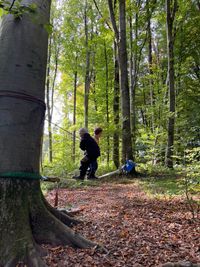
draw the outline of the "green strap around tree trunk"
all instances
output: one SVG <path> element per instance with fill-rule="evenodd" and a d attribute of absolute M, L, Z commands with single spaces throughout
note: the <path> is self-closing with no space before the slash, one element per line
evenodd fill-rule
<path fill-rule="evenodd" d="M 4 178 L 19 179 L 37 180 L 38 180 L 42 179 L 42 176 L 38 173 L 21 172 L 2 172 L 4 173 L 0 173 L 0 178 Z"/>

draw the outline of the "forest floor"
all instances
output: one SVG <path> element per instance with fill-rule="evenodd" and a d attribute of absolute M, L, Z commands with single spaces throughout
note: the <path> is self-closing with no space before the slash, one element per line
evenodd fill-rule
<path fill-rule="evenodd" d="M 68 208 L 77 209 L 79 213 L 75 216 L 85 221 L 72 229 L 80 233 L 85 237 L 104 246 L 108 252 L 103 252 L 92 249 L 76 249 L 68 247 L 48 247 L 49 254 L 44 259 L 48 266 L 70 267 L 137 267 L 160 266 L 166 262 L 189 261 L 195 263 L 200 262 L 200 222 L 193 220 L 190 212 L 184 198 L 179 196 L 168 197 L 166 196 L 162 198 L 147 194 L 136 181 L 125 184 L 115 183 L 98 183 L 93 186 L 88 186 L 80 188 L 64 189 L 59 189 L 59 200 L 58 204 L 59 208 Z M 46 197 L 53 206 L 55 195 L 55 189 L 47 193 Z"/>

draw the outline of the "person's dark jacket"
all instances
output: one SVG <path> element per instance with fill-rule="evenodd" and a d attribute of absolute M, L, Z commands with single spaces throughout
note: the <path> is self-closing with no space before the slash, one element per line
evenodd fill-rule
<path fill-rule="evenodd" d="M 100 155 L 100 149 L 98 145 L 94 139 L 94 138 L 91 137 L 89 133 L 85 133 L 83 137 L 80 142 L 80 146 L 81 150 L 86 151 L 86 156 L 87 154 L 88 158 L 93 160 L 97 159 Z"/>

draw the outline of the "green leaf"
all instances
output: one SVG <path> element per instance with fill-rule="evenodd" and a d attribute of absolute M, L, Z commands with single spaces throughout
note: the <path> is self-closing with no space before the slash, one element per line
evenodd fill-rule
<path fill-rule="evenodd" d="M 1 7 L 0 9 L 0 18 L 3 16 L 4 12 L 4 11 Z"/>
<path fill-rule="evenodd" d="M 53 26 L 52 25 L 48 23 L 49 24 L 44 24 L 44 27 L 48 34 L 50 35 L 51 34 L 53 30 Z"/>
<path fill-rule="evenodd" d="M 29 8 L 31 12 L 35 12 L 37 8 L 37 4 L 33 3 L 29 5 Z"/>

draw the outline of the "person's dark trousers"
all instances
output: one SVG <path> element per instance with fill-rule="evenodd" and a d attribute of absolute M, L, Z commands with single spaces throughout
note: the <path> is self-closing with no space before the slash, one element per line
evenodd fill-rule
<path fill-rule="evenodd" d="M 79 169 L 80 171 L 80 178 L 84 179 L 85 176 L 88 168 L 89 167 L 91 162 L 89 160 L 87 161 L 83 161 L 81 160 Z"/>
<path fill-rule="evenodd" d="M 98 166 L 97 159 L 93 160 L 92 160 L 89 165 L 88 178 L 89 179 L 95 178 L 95 174 L 97 169 L 98 169 Z"/>

